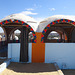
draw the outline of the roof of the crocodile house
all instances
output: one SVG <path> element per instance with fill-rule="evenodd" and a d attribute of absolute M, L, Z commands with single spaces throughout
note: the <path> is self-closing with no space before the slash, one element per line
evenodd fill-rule
<path fill-rule="evenodd" d="M 39 32 L 42 32 L 47 25 L 54 21 L 61 19 L 68 19 L 74 21 L 75 21 L 75 16 L 62 15 L 56 15 L 49 17 L 45 19 L 39 23 Z"/>
<path fill-rule="evenodd" d="M 32 18 L 32 17 L 24 15 L 25 14 L 13 14 L 8 16 L 7 16 L 4 18 L 0 20 L 0 22 L 4 21 L 5 20 L 11 19 L 12 20 L 16 19 L 22 21 L 23 21 L 32 27 L 35 32 L 37 29 L 37 25 L 38 27 L 37 22 L 37 21 Z"/>

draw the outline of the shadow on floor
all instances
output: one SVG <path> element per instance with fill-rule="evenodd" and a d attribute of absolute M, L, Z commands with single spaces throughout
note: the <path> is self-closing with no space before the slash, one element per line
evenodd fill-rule
<path fill-rule="evenodd" d="M 11 63 L 8 67 L 8 69 L 12 70 L 16 72 L 27 73 L 33 73 L 46 72 L 51 72 L 56 71 L 56 69 L 54 65 L 55 64 L 50 64 L 40 63 Z"/>
<path fill-rule="evenodd" d="M 63 75 L 75 75 L 75 69 L 65 69 L 67 70 L 63 70 L 61 71 L 65 74 Z"/>

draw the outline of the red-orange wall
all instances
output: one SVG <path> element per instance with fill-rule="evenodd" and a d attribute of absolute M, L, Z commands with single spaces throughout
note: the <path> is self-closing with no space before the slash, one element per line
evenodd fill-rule
<path fill-rule="evenodd" d="M 36 31 L 36 36 L 38 40 L 37 39 L 37 43 L 32 43 L 32 62 L 37 63 L 41 63 L 45 61 L 45 43 L 41 43 L 41 34 L 43 33 L 37 33 Z"/>

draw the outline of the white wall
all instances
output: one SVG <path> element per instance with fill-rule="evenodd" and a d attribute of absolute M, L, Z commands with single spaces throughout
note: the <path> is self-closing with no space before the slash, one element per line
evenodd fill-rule
<path fill-rule="evenodd" d="M 29 43 L 28 51 L 29 61 L 28 60 L 29 63 L 32 62 L 32 43 Z"/>
<path fill-rule="evenodd" d="M 8 66 L 10 64 L 10 60 L 12 59 L 8 59 L 1 64 L 0 65 L 0 73 L 4 71 Z"/>
<path fill-rule="evenodd" d="M 8 46 L 8 58 L 11 58 L 11 61 L 15 62 L 19 62 L 20 56 L 20 43 L 9 43 Z"/>
<path fill-rule="evenodd" d="M 45 63 L 52 63 L 56 62 L 59 66 L 61 69 L 75 69 L 75 43 L 46 43 L 45 46 Z"/>
<path fill-rule="evenodd" d="M 8 46 L 8 58 L 11 58 L 11 61 L 14 62 L 19 62 L 20 58 L 20 43 L 9 43 Z M 32 54 L 31 56 L 32 50 L 32 45 L 33 44 L 29 43 L 28 53 L 29 59 L 28 63 L 29 62 L 31 62 L 31 58 Z"/>

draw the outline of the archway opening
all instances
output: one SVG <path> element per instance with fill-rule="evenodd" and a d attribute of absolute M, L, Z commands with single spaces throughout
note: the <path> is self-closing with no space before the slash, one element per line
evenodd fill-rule
<path fill-rule="evenodd" d="M 15 29 L 10 35 L 10 42 L 13 43 L 20 43 L 21 39 L 21 29 L 19 28 L 20 29 Z M 28 42 L 30 43 L 34 43 L 34 37 L 32 32 L 28 31 Z"/>
<path fill-rule="evenodd" d="M 18 29 L 14 30 L 11 34 L 10 39 L 11 42 L 15 43 L 19 43 L 21 39 L 20 38 L 21 31 Z"/>
<path fill-rule="evenodd" d="M 0 41 L 5 41 L 6 40 L 6 36 L 4 35 L 6 35 L 2 27 L 0 27 Z"/>
<path fill-rule="evenodd" d="M 59 27 L 51 26 L 53 27 L 50 27 L 44 35 L 44 42 L 47 43 L 62 43 L 67 42 L 67 36 L 64 29 Z"/>
<path fill-rule="evenodd" d="M 32 33 L 33 32 L 29 32 L 28 37 L 28 42 L 32 42 L 33 44 L 34 40 L 34 37 Z"/>
<path fill-rule="evenodd" d="M 52 40 L 53 39 L 57 40 L 60 39 L 60 34 L 59 33 L 55 31 L 51 31 L 47 38 L 47 39 Z"/>
<path fill-rule="evenodd" d="M 65 33 L 58 30 L 56 31 L 52 31 L 48 34 L 47 38 L 47 42 L 52 43 L 56 43 L 67 42 L 66 34 Z"/>
<path fill-rule="evenodd" d="M 4 28 L 2 27 L 0 27 L 0 57 L 7 57 L 7 49 L 8 49 L 7 44 L 6 37 L 7 39 L 6 35 L 6 32 Z"/>
<path fill-rule="evenodd" d="M 65 19 L 59 19 L 57 20 L 52 22 L 46 26 L 42 32 L 42 36 L 41 40 L 42 44 L 44 42 L 44 38 L 47 31 L 52 27 L 58 27 L 62 28 L 65 32 L 66 36 L 65 37 L 67 40 L 67 42 L 72 42 L 71 38 L 71 34 L 75 24 L 75 22 L 71 20 Z"/>

